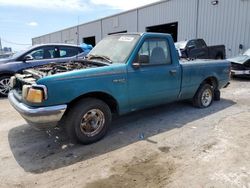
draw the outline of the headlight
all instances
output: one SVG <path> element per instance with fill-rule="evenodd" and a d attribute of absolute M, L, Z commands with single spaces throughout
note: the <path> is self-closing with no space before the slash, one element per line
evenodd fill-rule
<path fill-rule="evenodd" d="M 13 75 L 10 79 L 10 87 L 13 88 L 15 87 L 16 83 L 16 77 L 14 76 Z"/>
<path fill-rule="evenodd" d="M 28 94 L 28 92 L 31 87 L 31 85 L 23 85 L 22 90 L 22 95 L 23 99 L 27 99 L 26 98 Z"/>
<path fill-rule="evenodd" d="M 47 99 L 47 90 L 45 86 L 41 85 L 34 85 L 32 86 L 26 85 L 23 86 L 22 94 L 23 98 L 29 102 L 34 103 L 40 103 Z"/>

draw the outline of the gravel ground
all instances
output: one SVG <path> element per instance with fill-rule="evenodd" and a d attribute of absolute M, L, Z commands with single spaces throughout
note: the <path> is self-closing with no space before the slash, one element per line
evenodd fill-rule
<path fill-rule="evenodd" d="M 61 129 L 55 129 L 47 131 L 37 131 L 31 128 L 9 104 L 7 99 L 0 99 L 0 187 L 72 187 L 101 188 L 140 187 L 146 188 L 173 187 L 231 188 L 230 187 L 250 188 L 250 80 L 231 80 L 231 85 L 227 88 L 222 90 L 222 99 L 206 109 L 197 109 L 192 107 L 189 102 L 179 102 L 141 111 L 115 119 L 107 136 L 97 143 L 86 146 L 70 144 Z"/>

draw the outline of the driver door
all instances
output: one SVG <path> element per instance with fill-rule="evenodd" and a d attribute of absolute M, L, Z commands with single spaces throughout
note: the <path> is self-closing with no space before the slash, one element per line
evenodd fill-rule
<path fill-rule="evenodd" d="M 154 105 L 161 104 L 176 100 L 179 93 L 180 88 L 181 76 L 181 72 L 180 67 L 178 63 L 172 61 L 170 49 L 167 38 L 149 38 L 144 41 L 140 49 L 134 62 L 140 62 L 140 66 L 136 68 L 132 66 L 130 70 L 128 70 L 128 85 L 129 99 L 130 105 L 132 110 L 135 110 Z"/>

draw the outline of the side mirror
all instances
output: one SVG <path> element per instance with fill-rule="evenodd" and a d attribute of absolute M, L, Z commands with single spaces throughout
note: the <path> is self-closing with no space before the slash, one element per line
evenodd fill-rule
<path fill-rule="evenodd" d="M 26 55 L 23 59 L 24 62 L 35 59 L 30 55 Z"/>

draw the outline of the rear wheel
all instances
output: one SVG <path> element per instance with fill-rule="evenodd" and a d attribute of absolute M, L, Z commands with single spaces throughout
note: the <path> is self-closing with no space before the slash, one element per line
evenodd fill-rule
<path fill-rule="evenodd" d="M 202 84 L 199 88 L 193 99 L 193 105 L 196 107 L 200 108 L 204 108 L 208 107 L 212 104 L 214 97 L 214 91 L 211 85 L 207 84 Z"/>
<path fill-rule="evenodd" d="M 2 97 L 6 97 L 8 94 L 10 90 L 10 76 L 1 76 L 0 79 L 0 96 Z"/>
<path fill-rule="evenodd" d="M 77 141 L 83 144 L 88 144 L 93 143 L 99 140 L 104 137 L 106 133 L 111 122 L 112 117 L 110 109 L 107 104 L 100 100 L 91 98 L 81 99 L 74 107 L 72 107 L 67 115 L 66 119 L 65 124 L 66 131 L 69 137 L 72 141 Z"/>

